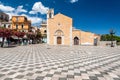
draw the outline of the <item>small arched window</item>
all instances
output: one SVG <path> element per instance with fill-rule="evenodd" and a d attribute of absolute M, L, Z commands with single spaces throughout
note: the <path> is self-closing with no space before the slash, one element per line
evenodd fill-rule
<path fill-rule="evenodd" d="M 44 34 L 45 33 L 48 31 L 44 30 Z"/>
<path fill-rule="evenodd" d="M 11 28 L 11 25 L 8 25 L 8 28 Z"/>
<path fill-rule="evenodd" d="M 24 25 L 22 24 L 21 26 L 23 30 L 24 26 Z"/>
<path fill-rule="evenodd" d="M 49 18 L 52 18 L 52 13 L 50 11 L 49 16 Z"/>
<path fill-rule="evenodd" d="M 16 29 L 18 29 L 18 25 L 16 25 Z"/>
<path fill-rule="evenodd" d="M 6 24 L 4 24 L 4 28 L 6 28 Z"/>

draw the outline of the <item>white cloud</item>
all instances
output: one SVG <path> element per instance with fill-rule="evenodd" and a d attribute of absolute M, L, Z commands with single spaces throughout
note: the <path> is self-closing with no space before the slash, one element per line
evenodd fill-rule
<path fill-rule="evenodd" d="M 71 4 L 72 3 L 78 2 L 78 0 L 70 0 Z"/>
<path fill-rule="evenodd" d="M 16 9 L 10 6 L 6 6 L 1 3 L 0 4 L 0 10 L 6 12 L 11 12 L 15 10 Z"/>
<path fill-rule="evenodd" d="M 40 24 L 42 20 L 43 19 L 39 17 L 35 17 L 33 16 L 34 17 L 27 15 L 29 14 L 24 14 L 26 13 L 27 13 L 27 10 L 23 9 L 23 5 L 21 5 L 16 8 L 14 8 L 10 6 L 5 6 L 4 4 L 0 3 L 0 10 L 4 12 L 9 15 L 9 16 L 11 20 L 12 16 L 25 16 L 29 19 L 27 20 L 31 20 L 32 24 Z M 33 13 L 36 11 L 31 11 Z M 22 13 L 23 13 L 23 14 L 19 14 Z M 45 7 L 45 9 L 46 9 L 46 8 Z"/>
<path fill-rule="evenodd" d="M 28 20 L 31 20 L 32 24 L 40 24 L 42 22 L 42 18 L 38 17 L 34 17 L 24 14 L 18 15 L 20 14 L 11 13 L 7 13 L 10 17 L 11 19 L 13 15 L 14 16 L 23 16 L 27 17 Z"/>
<path fill-rule="evenodd" d="M 26 13 L 28 11 L 24 9 L 23 10 L 23 5 L 17 7 L 17 9 L 14 8 L 10 6 L 6 6 L 0 2 L 0 10 L 4 12 L 16 12 L 14 13 L 18 14 L 22 12 Z"/>
<path fill-rule="evenodd" d="M 33 5 L 32 9 L 33 10 L 28 13 L 31 14 L 36 14 L 37 13 L 46 14 L 48 9 L 50 8 L 44 6 L 41 2 L 37 2 Z"/>
<path fill-rule="evenodd" d="M 13 16 L 18 16 L 20 12 L 21 13 L 26 13 L 28 11 L 24 9 L 23 10 L 23 6 L 18 6 L 16 9 L 10 6 L 6 6 L 2 4 L 0 4 L 0 10 L 8 14 L 11 20 L 12 15 Z M 2 6 L 2 7 L 1 8 L 1 6 Z"/>
<path fill-rule="evenodd" d="M 34 11 L 30 11 L 29 14 L 36 14 L 38 12 Z"/>
<path fill-rule="evenodd" d="M 32 24 L 36 24 L 41 23 L 42 19 L 43 18 L 37 17 L 32 17 L 25 14 L 20 15 L 23 16 L 25 16 L 29 19 L 27 20 L 31 20 Z"/>
<path fill-rule="evenodd" d="M 16 13 L 21 13 L 22 12 L 26 13 L 28 11 L 24 9 L 23 10 L 23 5 L 19 6 L 18 6 L 16 10 Z"/>
<path fill-rule="evenodd" d="M 28 20 L 31 20 L 32 24 L 40 24 L 42 22 L 42 18 L 38 17 L 34 17 L 24 14 L 18 15 L 20 14 L 11 13 L 7 13 L 10 17 L 11 20 L 12 16 L 23 16 L 27 17 Z"/>
<path fill-rule="evenodd" d="M 12 17 L 13 16 L 17 16 L 19 15 L 13 12 L 6 12 L 7 15 L 8 13 L 10 20 Z"/>

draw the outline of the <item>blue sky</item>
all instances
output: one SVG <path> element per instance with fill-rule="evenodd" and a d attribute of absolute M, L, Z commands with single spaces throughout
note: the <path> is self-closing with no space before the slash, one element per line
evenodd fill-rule
<path fill-rule="evenodd" d="M 11 16 L 14 15 L 24 15 L 28 17 L 28 18 L 32 20 L 32 24 L 36 25 L 40 25 L 40 23 L 41 21 L 46 19 L 46 13 L 47 9 L 54 8 L 55 14 L 59 13 L 59 12 L 68 16 L 72 18 L 73 18 L 73 26 L 76 28 L 86 31 L 88 31 L 99 34 L 105 34 L 109 33 L 110 28 L 111 29 L 113 29 L 117 32 L 115 33 L 120 36 L 120 0 L 3 0 L 1 1 L 0 2 L 0 10 L 7 13 Z"/>

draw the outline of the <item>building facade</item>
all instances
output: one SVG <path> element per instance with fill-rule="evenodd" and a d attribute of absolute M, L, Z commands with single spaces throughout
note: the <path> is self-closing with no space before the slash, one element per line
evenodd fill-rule
<path fill-rule="evenodd" d="M 40 30 L 42 37 L 42 41 L 43 43 L 47 43 L 47 22 L 46 21 L 42 21 L 41 26 L 40 24 L 41 28 L 40 26 Z"/>
<path fill-rule="evenodd" d="M 2 12 L 0 12 L 0 22 L 8 22 L 9 20 L 9 15 Z"/>
<path fill-rule="evenodd" d="M 54 10 L 52 9 L 48 10 L 47 17 L 46 25 L 47 26 L 43 27 L 43 24 L 41 28 L 44 29 L 44 32 L 46 27 L 47 37 L 47 44 L 52 45 L 98 45 L 98 44 L 100 40 L 100 36 L 96 34 L 90 32 L 86 32 L 81 30 L 75 29 L 73 27 L 73 22 L 72 18 L 69 17 L 60 13 L 59 13 L 55 15 L 54 16 L 54 11 Z"/>
<path fill-rule="evenodd" d="M 9 15 L 6 14 L 2 12 L 0 12 L 0 26 L 3 27 L 7 28 L 9 26 L 10 28 L 11 24 L 9 21 Z"/>
<path fill-rule="evenodd" d="M 14 29 L 18 31 L 24 32 L 28 32 L 31 26 L 31 21 L 29 20 L 24 16 L 12 16 L 12 29 Z"/>
<path fill-rule="evenodd" d="M 36 32 L 39 28 L 35 26 L 31 26 L 29 32 L 31 32 L 36 33 Z"/>
<path fill-rule="evenodd" d="M 73 43 L 71 44 L 76 45 L 98 45 L 100 40 L 100 36 L 96 34 L 90 32 L 80 31 L 82 30 L 73 29 L 72 32 L 72 41 Z"/>
<path fill-rule="evenodd" d="M 8 22 L 1 22 L 1 25 L 2 27 L 12 29 L 12 22 L 10 21 Z"/>

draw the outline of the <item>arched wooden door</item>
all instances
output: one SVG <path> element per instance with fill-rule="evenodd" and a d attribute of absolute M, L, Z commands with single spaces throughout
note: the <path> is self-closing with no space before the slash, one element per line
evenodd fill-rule
<path fill-rule="evenodd" d="M 80 38 L 76 37 L 74 39 L 74 45 L 79 45 L 79 39 Z"/>
<path fill-rule="evenodd" d="M 62 42 L 62 38 L 61 37 L 57 37 L 57 44 L 61 44 Z"/>

